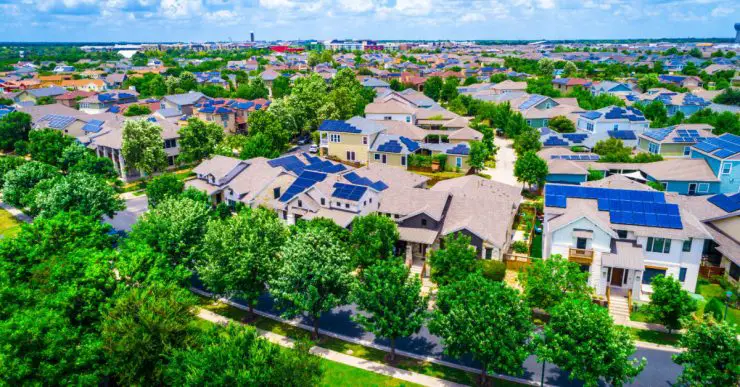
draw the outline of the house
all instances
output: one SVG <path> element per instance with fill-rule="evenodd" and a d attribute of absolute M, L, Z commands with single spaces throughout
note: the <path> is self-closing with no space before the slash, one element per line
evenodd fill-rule
<path fill-rule="evenodd" d="M 740 136 L 734 135 L 726 132 L 718 137 L 709 137 L 691 146 L 691 158 L 705 160 L 715 176 L 720 180 L 720 186 L 719 193 L 735 193 L 740 191 Z"/>
<path fill-rule="evenodd" d="M 637 167 L 642 176 L 637 179 L 642 182 L 654 182 L 660 184 L 665 192 L 671 192 L 683 195 L 705 195 L 716 194 L 720 192 L 720 181 L 715 175 L 705 160 L 697 159 L 674 159 L 676 158 L 656 162 L 639 164 Z"/>
<path fill-rule="evenodd" d="M 122 153 L 122 144 L 124 119 L 105 121 L 99 134 L 92 138 L 88 147 L 94 150 L 99 157 L 105 157 L 111 159 L 117 172 L 122 180 L 129 181 L 140 179 L 144 175 L 139 171 L 128 167 Z M 168 168 L 176 168 L 177 164 L 177 156 L 179 153 L 179 126 L 165 119 L 153 115 L 147 118 L 128 118 L 131 119 L 145 119 L 154 123 L 162 127 L 161 135 L 163 147 L 166 153 Z"/>
<path fill-rule="evenodd" d="M 635 108 L 631 107 L 626 107 L 610 106 L 598 110 L 582 113 L 577 120 L 576 129 L 580 132 L 587 132 L 589 135 L 589 140 L 590 148 L 599 141 L 609 138 L 616 138 L 622 140 L 628 147 L 634 147 L 637 143 L 637 135 L 647 130 L 649 126 L 649 122 L 645 117 L 642 112 Z"/>
<path fill-rule="evenodd" d="M 65 134 L 75 138 L 80 142 L 84 144 L 88 144 L 91 138 L 100 133 L 104 122 L 111 122 L 116 120 L 115 116 L 107 113 L 92 115 L 62 104 L 39 105 L 23 107 L 19 110 L 31 116 L 32 128 L 37 129 L 48 128 L 58 130 Z"/>
<path fill-rule="evenodd" d="M 567 93 L 571 91 L 577 87 L 581 87 L 585 89 L 589 89 L 592 84 L 590 80 L 579 78 L 556 78 L 552 80 L 553 87 L 563 93 Z"/>
<path fill-rule="evenodd" d="M 128 79 L 127 74 L 123 73 L 113 73 L 106 76 L 104 80 L 107 85 L 108 89 L 118 89 L 122 87 L 124 82 Z"/>
<path fill-rule="evenodd" d="M 635 93 L 631 85 L 625 83 L 610 81 L 594 82 L 589 88 L 590 92 L 594 95 L 611 94 L 611 95 L 622 96 L 631 95 Z"/>
<path fill-rule="evenodd" d="M 536 94 L 523 94 L 509 101 L 511 105 L 512 109 L 519 111 L 525 119 L 528 125 L 534 128 L 540 128 L 547 127 L 551 119 L 558 116 L 563 116 L 575 121 L 577 114 L 584 111 L 578 105 L 576 100 L 571 98 L 553 98 Z"/>
<path fill-rule="evenodd" d="M 116 105 L 130 103 L 138 101 L 138 93 L 132 90 L 109 90 L 107 92 L 90 96 L 79 101 L 79 109 L 85 113 L 94 114 L 104 113 Z"/>
<path fill-rule="evenodd" d="M 76 90 L 74 91 L 70 91 L 56 97 L 55 98 L 56 102 L 61 104 L 73 108 L 78 108 L 78 101 L 91 96 L 95 95 L 97 93 L 90 91 Z"/>
<path fill-rule="evenodd" d="M 382 90 L 390 90 L 390 84 L 386 82 L 376 78 L 370 77 L 362 77 L 360 80 L 361 86 L 375 90 L 378 92 Z"/>
<path fill-rule="evenodd" d="M 78 80 L 65 80 L 61 82 L 61 86 L 65 88 L 73 90 L 77 90 L 97 92 L 101 92 L 107 89 L 107 85 L 103 80 L 99 79 L 80 79 Z"/>
<path fill-rule="evenodd" d="M 73 80 L 73 76 L 70 74 L 58 74 L 60 75 L 55 75 L 39 76 L 38 79 L 42 87 L 55 86 L 62 86 L 62 82 L 68 80 Z"/>
<path fill-rule="evenodd" d="M 701 87 L 703 84 L 702 80 L 698 77 L 694 76 L 688 76 L 666 75 L 659 75 L 659 79 L 660 83 L 671 84 L 679 87 L 690 88 L 688 89 Z"/>
<path fill-rule="evenodd" d="M 56 74 L 65 73 L 71 73 L 75 72 L 75 68 L 73 66 L 63 65 L 58 65 L 51 71 Z"/>
<path fill-rule="evenodd" d="M 259 76 L 270 89 L 272 88 L 272 83 L 273 85 L 274 80 L 281 76 L 278 72 L 272 69 L 268 69 L 264 71 L 259 75 Z"/>
<path fill-rule="evenodd" d="M 206 99 L 201 102 L 194 104 L 195 110 L 193 116 L 207 122 L 216 122 L 224 128 L 225 132 L 234 133 L 247 131 L 247 121 L 250 113 L 257 110 L 265 110 L 270 106 L 270 101 L 263 99 L 258 99 L 251 101 L 240 99 Z"/>
<path fill-rule="evenodd" d="M 164 96 L 161 101 L 162 105 L 161 109 L 175 109 L 184 115 L 192 115 L 194 110 L 194 105 L 198 103 L 202 103 L 209 98 L 202 93 L 192 91 L 187 93 L 170 95 Z"/>
<path fill-rule="evenodd" d="M 673 92 L 669 90 L 660 88 L 649 89 L 648 92 L 635 96 L 627 96 L 628 102 L 640 102 L 648 104 L 654 101 L 658 101 L 664 104 L 667 110 L 668 115 L 672 116 L 679 111 L 687 117 L 696 112 L 703 109 L 712 103 L 697 95 L 690 93 L 681 93 Z"/>
<path fill-rule="evenodd" d="M 492 86 L 491 89 L 495 94 L 504 94 L 516 92 L 525 92 L 527 87 L 527 82 L 520 82 L 509 80 L 505 80 Z"/>
<path fill-rule="evenodd" d="M 33 89 L 29 89 L 21 91 L 13 98 L 16 103 L 29 102 L 34 103 L 40 98 L 47 97 L 54 98 L 64 94 L 68 91 L 66 89 L 58 86 L 51 86 L 49 87 L 39 88 Z"/>
<path fill-rule="evenodd" d="M 659 154 L 665 158 L 680 158 L 691 157 L 691 147 L 697 143 L 707 138 L 716 136 L 712 134 L 713 126 L 706 124 L 683 124 L 665 128 L 647 130 L 638 135 L 637 150 L 655 154 Z"/>
<path fill-rule="evenodd" d="M 637 300 L 647 300 L 652 292 L 651 281 L 656 275 L 667 275 L 678 279 L 683 289 L 693 293 L 695 289 L 705 241 L 711 240 L 711 236 L 696 217 L 678 204 L 672 202 L 669 195 L 648 188 L 640 189 L 611 188 L 611 182 L 605 179 L 586 186 L 551 184 L 545 185 L 545 201 L 543 229 L 543 258 L 558 254 L 570 261 L 578 263 L 589 275 L 588 282 L 598 295 L 605 295 L 608 287 L 612 297 L 627 297 Z"/>

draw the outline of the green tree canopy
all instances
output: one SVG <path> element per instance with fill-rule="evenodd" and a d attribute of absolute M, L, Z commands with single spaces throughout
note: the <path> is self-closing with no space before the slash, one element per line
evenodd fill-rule
<path fill-rule="evenodd" d="M 490 155 L 489 150 L 483 142 L 479 141 L 471 141 L 469 144 L 470 148 L 468 164 L 477 171 L 485 167 L 485 163 L 488 159 Z"/>
<path fill-rule="evenodd" d="M 13 206 L 20 208 L 25 208 L 33 202 L 33 197 L 32 193 L 37 184 L 45 180 L 56 178 L 60 173 L 51 165 L 36 161 L 31 161 L 22 165 L 7 173 L 4 178 L 3 195 L 3 201 Z"/>
<path fill-rule="evenodd" d="M 180 137 L 178 141 L 180 146 L 180 152 L 177 158 L 184 162 L 198 162 L 214 154 L 217 146 L 223 141 L 224 135 L 224 129 L 214 122 L 205 122 L 197 118 L 189 118 L 186 126 L 182 127 L 179 131 Z"/>
<path fill-rule="evenodd" d="M 678 344 L 687 350 L 673 356 L 674 362 L 684 368 L 677 381 L 683 385 L 700 386 L 730 386 L 737 385 L 740 378 L 740 343 L 736 335 L 736 328 L 726 323 L 719 323 L 710 319 L 702 322 L 693 324 L 681 338 Z"/>
<path fill-rule="evenodd" d="M 30 115 L 22 112 L 14 111 L 0 118 L 0 149 L 8 151 L 9 150 L 13 150 L 16 142 L 21 141 L 27 141 L 30 132 L 32 119 Z"/>
<path fill-rule="evenodd" d="M 534 184 L 540 184 L 544 183 L 548 173 L 548 167 L 546 162 L 539 157 L 538 157 L 536 153 L 532 151 L 528 151 L 516 160 L 514 168 L 514 174 L 518 181 L 526 183 L 530 186 Z"/>
<path fill-rule="evenodd" d="M 625 146 L 621 139 L 610 138 L 609 139 L 598 141 L 593 148 L 594 153 L 600 155 L 602 160 L 606 162 L 628 162 L 631 157 L 631 149 Z"/>
<path fill-rule="evenodd" d="M 346 249 L 346 245 L 336 238 L 334 234 L 324 232 L 318 227 L 303 227 L 296 230 L 281 249 L 282 264 L 270 282 L 270 290 L 280 307 L 285 308 L 284 316 L 295 316 L 302 313 L 308 314 L 313 320 L 314 329 L 313 333 L 314 339 L 319 337 L 319 321 L 321 314 L 347 302 L 354 278 L 351 273 L 353 269 L 350 256 Z"/>
<path fill-rule="evenodd" d="M 670 330 L 681 328 L 684 322 L 691 314 L 697 310 L 697 303 L 686 290 L 683 290 L 680 282 L 675 278 L 668 276 L 658 275 L 652 279 L 651 284 L 653 291 L 648 308 L 649 313 L 658 321 Z"/>
<path fill-rule="evenodd" d="M 418 277 L 409 277 L 409 270 L 400 258 L 391 258 L 375 263 L 364 270 L 362 276 L 362 283 L 357 286 L 353 294 L 353 298 L 357 304 L 359 310 L 365 311 L 367 315 L 356 315 L 356 320 L 367 330 L 373 332 L 376 336 L 389 339 L 391 348 L 390 357 L 391 362 L 395 359 L 395 343 L 397 338 L 409 336 L 419 331 L 425 319 L 427 299 L 420 295 L 421 289 L 421 283 Z"/>
<path fill-rule="evenodd" d="M 272 98 L 275 99 L 283 98 L 291 93 L 290 83 L 290 79 L 284 76 L 280 76 L 274 80 L 272 84 Z"/>
<path fill-rule="evenodd" d="M 466 277 L 479 269 L 476 252 L 470 244 L 471 238 L 461 233 L 443 237 L 444 247 L 431 252 L 430 261 L 432 279 L 441 286 L 456 282 Z"/>
<path fill-rule="evenodd" d="M 152 178 L 152 180 L 147 183 L 146 190 L 149 207 L 153 208 L 157 206 L 157 204 L 169 198 L 174 198 L 180 195 L 184 189 L 184 182 L 178 178 L 173 174 L 168 173 Z"/>
<path fill-rule="evenodd" d="M 167 165 L 167 160 L 165 151 L 163 146 L 162 129 L 159 125 L 146 120 L 137 120 L 128 120 L 124 122 L 122 134 L 122 155 L 126 163 L 126 167 L 130 170 L 138 170 L 148 175 L 165 169 Z"/>
<path fill-rule="evenodd" d="M 532 306 L 544 309 L 549 309 L 561 302 L 565 297 L 578 297 L 588 299 L 591 291 L 587 284 L 588 273 L 582 271 L 577 263 L 568 261 L 559 255 L 552 255 L 549 259 L 534 260 L 532 265 L 519 272 L 518 278 L 523 288 L 523 297 Z"/>
<path fill-rule="evenodd" d="M 645 367 L 646 361 L 632 358 L 635 348 L 633 341 L 625 329 L 614 325 L 607 309 L 600 306 L 587 299 L 568 298 L 551 309 L 550 320 L 545 326 L 544 335 L 537 348 L 537 356 L 557 365 L 563 370 L 569 372 L 569 378 L 581 381 L 588 387 L 597 386 L 602 378 L 611 385 L 620 386 L 632 381 Z"/>
<path fill-rule="evenodd" d="M 376 214 L 367 215 L 355 218 L 352 224 L 352 230 L 350 236 L 350 245 L 352 249 L 355 264 L 361 267 L 366 268 L 379 261 L 385 260 L 393 256 L 394 249 L 399 237 L 399 234 L 396 223 L 388 217 Z"/>
<path fill-rule="evenodd" d="M 549 122 L 548 127 L 560 133 L 575 133 L 575 124 L 571 120 L 564 116 L 557 116 L 552 118 Z"/>
<path fill-rule="evenodd" d="M 111 217 L 117 212 L 125 208 L 123 200 L 119 198 L 114 188 L 101 178 L 90 174 L 77 172 L 40 182 L 34 190 L 31 202 L 27 204 L 30 209 L 29 214 L 49 217 L 63 211 L 78 211 L 82 214 L 100 218 L 104 215 Z"/>
<path fill-rule="evenodd" d="M 511 375 L 520 375 L 524 371 L 522 365 L 532 352 L 533 325 L 531 321 L 531 312 L 515 290 L 508 287 L 503 283 L 490 281 L 479 274 L 473 274 L 449 285 L 440 288 L 434 313 L 429 326 L 431 332 L 441 337 L 445 354 L 455 357 L 470 355 L 476 362 L 480 363 L 482 371 L 481 376 L 483 386 L 489 372 L 501 373 Z"/>
<path fill-rule="evenodd" d="M 514 149 L 517 155 L 521 156 L 528 152 L 538 152 L 542 148 L 542 144 L 540 140 L 540 135 L 539 131 L 531 127 L 527 127 L 527 128 L 514 138 Z"/>
<path fill-rule="evenodd" d="M 431 98 L 437 102 L 440 98 L 443 86 L 444 86 L 444 82 L 441 77 L 433 76 L 429 78 L 424 82 L 424 87 L 423 92 L 427 97 Z"/>
<path fill-rule="evenodd" d="M 58 162 L 65 148 L 66 148 L 74 142 L 74 138 L 67 136 L 62 131 L 48 128 L 43 129 L 33 130 L 29 135 L 29 141 L 28 150 L 33 160 L 43 162 L 51 165 L 58 166 Z"/>

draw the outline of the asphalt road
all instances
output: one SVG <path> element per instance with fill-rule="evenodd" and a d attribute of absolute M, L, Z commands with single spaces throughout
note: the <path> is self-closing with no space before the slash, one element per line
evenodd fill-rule
<path fill-rule="evenodd" d="M 644 357 L 647 361 L 646 367 L 630 386 L 672 386 L 683 369 L 672 361 L 672 352 L 643 348 L 638 348 L 634 355 L 638 359 Z M 320 329 L 357 339 L 371 341 L 384 346 L 389 345 L 388 341 L 376 338 L 372 333 L 364 331 L 361 326 L 353 321 L 351 316 L 358 313 L 353 304 L 336 308 L 329 313 L 325 313 L 320 320 Z M 476 368 L 476 363 L 469 359 L 455 359 L 444 356 L 442 352 L 443 348 L 438 337 L 431 334 L 425 326 L 419 333 L 410 337 L 397 340 L 397 349 L 425 356 L 428 356 Z M 568 373 L 561 370 L 554 365 L 548 364 L 545 371 L 545 384 L 561 386 L 582 386 L 580 382 L 568 380 Z M 536 382 L 540 382 L 542 371 L 542 364 L 537 362 L 536 356 L 530 356 L 524 364 L 524 373 L 518 377 Z M 276 316 L 281 313 L 275 306 L 273 301 L 268 294 L 262 296 L 256 309 Z M 298 317 L 293 320 L 309 325 L 313 324 L 308 318 Z M 233 301 L 239 302 L 237 298 Z"/>
<path fill-rule="evenodd" d="M 143 195 L 130 198 L 125 200 L 126 208 L 118 213 L 112 218 L 104 217 L 103 221 L 113 226 L 113 228 L 119 231 L 130 231 L 133 225 L 143 213 L 147 211 L 148 207 L 148 201 L 147 196 Z"/>

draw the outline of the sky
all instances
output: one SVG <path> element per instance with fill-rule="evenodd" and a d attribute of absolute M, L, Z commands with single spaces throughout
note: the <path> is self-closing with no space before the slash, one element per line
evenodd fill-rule
<path fill-rule="evenodd" d="M 257 40 L 326 39 L 339 38 L 392 40 L 449 39 L 455 40 L 508 39 L 515 40 L 712 37 L 735 37 L 734 22 L 740 22 L 740 1 L 734 0 L 0 0 L 0 41 L 117 41 L 140 42 L 169 41 L 243 41 L 249 39 L 249 31 L 254 31 Z"/>

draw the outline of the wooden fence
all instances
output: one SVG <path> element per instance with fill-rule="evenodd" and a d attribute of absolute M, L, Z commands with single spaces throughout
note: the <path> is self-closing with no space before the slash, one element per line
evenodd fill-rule
<path fill-rule="evenodd" d="M 531 259 L 528 255 L 524 254 L 510 253 L 512 254 L 504 254 L 504 260 L 507 269 L 519 271 L 523 268 L 531 265 Z"/>
<path fill-rule="evenodd" d="M 704 278 L 710 279 L 715 276 L 720 276 L 724 275 L 725 269 L 725 268 L 714 266 L 700 266 L 699 271 L 699 275 Z"/>

